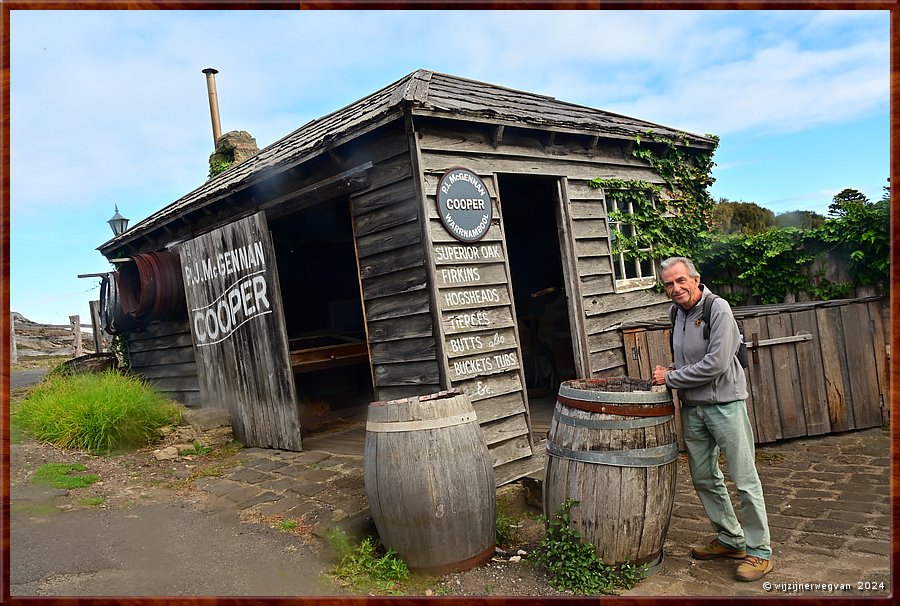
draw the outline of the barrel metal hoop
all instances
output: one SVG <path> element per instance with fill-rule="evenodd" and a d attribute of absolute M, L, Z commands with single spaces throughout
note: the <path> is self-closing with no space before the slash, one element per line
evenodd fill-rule
<path fill-rule="evenodd" d="M 623 416 L 648 417 L 656 417 L 660 416 L 673 415 L 675 411 L 674 404 L 671 403 L 671 399 L 667 400 L 668 404 L 660 406 L 625 406 L 609 403 L 592 402 L 569 398 L 561 394 L 556 397 L 558 402 L 567 406 L 590 412 L 597 412 L 607 414 Z"/>
<path fill-rule="evenodd" d="M 664 559 L 664 552 L 661 551 L 659 557 L 655 559 L 653 563 L 646 564 L 647 568 L 644 572 L 645 577 L 649 577 L 657 573 L 663 567 Z"/>
<path fill-rule="evenodd" d="M 441 418 L 412 421 L 394 422 L 367 422 L 365 430 L 376 433 L 404 432 L 445 428 L 472 422 L 477 418 L 475 412 L 464 413 L 464 414 Z"/>
<path fill-rule="evenodd" d="M 557 457 L 581 462 L 601 464 L 618 467 L 657 467 L 677 460 L 678 454 L 677 443 L 648 448 L 613 451 L 577 451 L 556 445 L 548 439 L 545 444 L 549 454 Z"/>
<path fill-rule="evenodd" d="M 489 547 L 483 551 L 463 560 L 446 564 L 424 567 L 410 566 L 410 569 L 419 572 L 424 572 L 433 575 L 443 575 L 453 572 L 464 571 L 479 565 L 491 559 L 496 554 L 496 544 L 492 542 Z"/>
<path fill-rule="evenodd" d="M 598 390 L 581 389 L 571 388 L 564 383 L 560 385 L 558 393 L 562 396 L 578 400 L 584 400 L 593 402 L 616 403 L 634 403 L 636 396 L 639 396 L 641 402 L 652 403 L 661 403 L 670 402 L 672 398 L 670 390 L 666 389 L 661 389 L 657 391 L 645 391 L 617 392 Z"/>
<path fill-rule="evenodd" d="M 554 413 L 554 417 L 559 422 L 572 427 L 581 427 L 591 429 L 630 429 L 643 428 L 666 424 L 674 419 L 674 415 L 670 415 L 659 417 L 644 417 L 635 419 L 621 420 L 593 419 L 584 419 L 574 417 L 561 413 L 558 409 Z"/>

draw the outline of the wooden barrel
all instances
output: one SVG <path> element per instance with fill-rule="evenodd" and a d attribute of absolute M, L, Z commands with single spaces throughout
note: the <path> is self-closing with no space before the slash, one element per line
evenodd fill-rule
<path fill-rule="evenodd" d="M 663 547 L 673 507 L 678 453 L 672 396 L 668 389 L 652 391 L 650 382 L 626 378 L 572 380 L 561 384 L 547 439 L 548 458 L 545 466 L 544 511 L 547 516 L 553 515 L 567 498 L 579 501 L 571 510 L 571 526 L 582 534 L 583 541 L 594 544 L 598 557 L 608 564 L 630 563 L 650 565 L 650 575 L 661 565 Z"/>
<path fill-rule="evenodd" d="M 371 513 L 383 545 L 396 551 L 410 568 L 438 574 L 471 568 L 491 558 L 494 554 L 496 498 L 492 461 L 468 396 L 457 389 L 419 397 L 374 402 L 369 405 L 364 455 L 365 487 Z"/>

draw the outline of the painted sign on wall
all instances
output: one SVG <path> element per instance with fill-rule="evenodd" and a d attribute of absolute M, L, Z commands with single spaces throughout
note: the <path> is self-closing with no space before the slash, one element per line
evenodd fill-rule
<path fill-rule="evenodd" d="M 491 225 L 492 211 L 490 196 L 484 182 L 472 171 L 462 168 L 455 168 L 446 172 L 439 180 L 436 197 L 440 219 L 447 231 L 455 238 L 464 242 L 476 242 L 484 237 Z"/>
<path fill-rule="evenodd" d="M 199 285 L 211 284 L 215 297 L 209 303 L 188 309 L 197 347 L 213 345 L 231 337 L 236 331 L 249 321 L 272 312 L 267 274 L 266 256 L 262 241 L 257 240 L 233 250 L 209 250 L 183 264 L 184 281 L 188 288 L 195 288 Z"/>
<path fill-rule="evenodd" d="M 274 253 L 264 213 L 260 212 L 183 243 L 179 250 L 193 342 L 202 396 L 208 406 L 224 406 L 230 410 L 236 439 L 249 446 L 300 450 L 299 409 L 297 405 Z"/>

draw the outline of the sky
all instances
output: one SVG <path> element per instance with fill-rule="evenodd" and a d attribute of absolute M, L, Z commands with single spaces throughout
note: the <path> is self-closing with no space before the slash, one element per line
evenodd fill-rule
<path fill-rule="evenodd" d="M 10 308 L 35 321 L 64 325 L 76 313 L 89 324 L 89 301 L 99 299 L 99 278 L 79 279 L 76 275 L 113 269 L 96 249 L 113 236 L 107 223 L 117 208 L 133 225 L 205 183 L 213 142 L 204 68 L 215 67 L 222 131 L 247 130 L 262 149 L 313 119 L 326 115 L 422 68 L 540 94 L 700 134 L 719 135 L 712 197 L 760 204 L 776 213 L 806 209 L 825 215 L 832 197 L 844 188 L 858 189 L 872 200 L 881 199 L 889 174 L 890 12 L 884 11 L 65 11 L 10 10 Z"/>

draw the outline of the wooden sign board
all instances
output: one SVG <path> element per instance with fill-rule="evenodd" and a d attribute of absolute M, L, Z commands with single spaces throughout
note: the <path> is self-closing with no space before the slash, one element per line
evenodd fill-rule
<path fill-rule="evenodd" d="M 470 192 L 460 198 L 484 213 L 479 219 L 475 236 L 467 240 L 454 233 L 445 216 L 448 210 L 441 206 L 442 186 L 447 184 L 443 179 L 435 196 L 438 213 L 429 213 L 430 257 L 437 314 L 448 386 L 464 390 L 478 410 L 479 421 L 486 436 L 492 436 L 488 443 L 495 467 L 531 456 L 533 452 L 530 437 L 522 363 L 509 280 L 505 240 L 502 231 L 502 219 L 488 211 L 496 205 L 483 186 L 475 195 Z M 474 179 L 457 179 L 456 184 L 464 180 L 470 187 Z M 484 204 L 471 202 L 483 194 Z M 455 225 L 461 224 L 450 211 Z M 462 169 L 453 169 L 459 173 L 471 173 Z"/>
<path fill-rule="evenodd" d="M 224 407 L 230 411 L 235 438 L 247 446 L 301 451 L 299 412 L 291 367 L 275 257 L 264 213 L 260 212 L 183 243 L 179 250 L 199 381 L 205 407 Z"/>

